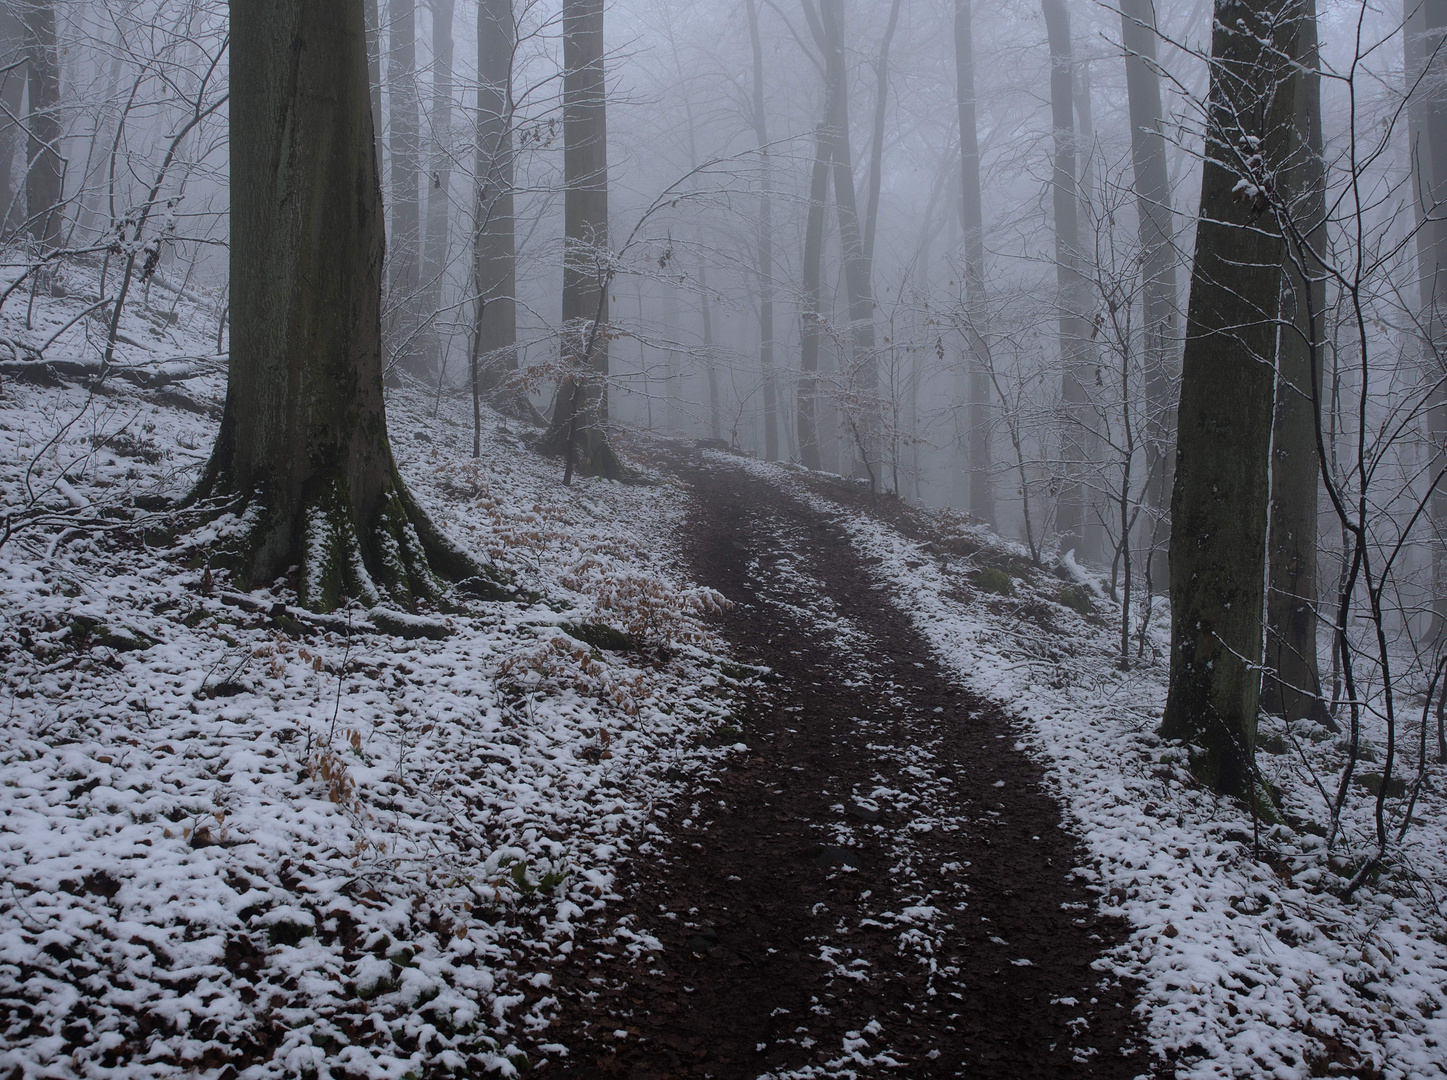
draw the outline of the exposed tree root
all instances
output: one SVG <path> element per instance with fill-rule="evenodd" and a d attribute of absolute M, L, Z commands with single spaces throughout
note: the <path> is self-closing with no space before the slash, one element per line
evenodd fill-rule
<path fill-rule="evenodd" d="M 416 503 L 395 471 L 369 521 L 359 523 L 345 478 L 338 472 L 310 483 L 295 510 L 278 506 L 265 489 L 239 493 L 224 474 L 208 473 L 188 501 L 210 501 L 217 509 L 212 521 L 230 513 L 239 521 L 212 549 L 211 565 L 231 572 L 233 584 L 244 590 L 286 574 L 293 567 L 299 568 L 298 595 L 300 605 L 314 612 L 329 613 L 351 598 L 371 608 L 386 603 L 411 611 L 422 601 L 445 607 L 450 590 L 445 581 L 472 598 L 492 600 L 514 599 L 515 591 L 500 572 L 471 558 L 442 533 Z"/>

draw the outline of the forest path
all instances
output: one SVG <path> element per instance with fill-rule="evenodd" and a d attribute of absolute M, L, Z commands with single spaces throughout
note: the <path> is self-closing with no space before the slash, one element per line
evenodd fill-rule
<path fill-rule="evenodd" d="M 940 666 L 908 619 L 875 585 L 841 529 L 769 483 L 732 467 L 695 465 L 681 471 L 694 494 L 686 541 L 693 576 L 735 602 L 721 624 L 738 660 L 772 668 L 779 678 L 743 704 L 749 750 L 701 781 L 661 825 L 668 842 L 633 857 L 614 915 L 628 932 L 580 943 L 555 976 L 561 1016 L 545 1037 L 570 1048 L 546 1073 L 581 1078 L 908 1076 L 1132 1077 L 1149 1070 L 1131 1013 L 1131 990 L 1091 968 L 1121 930 L 1095 917 L 1095 896 L 1069 874 L 1082 857 L 1005 713 L 964 691 Z M 657 938 L 662 953 L 629 955 L 636 936 Z"/>

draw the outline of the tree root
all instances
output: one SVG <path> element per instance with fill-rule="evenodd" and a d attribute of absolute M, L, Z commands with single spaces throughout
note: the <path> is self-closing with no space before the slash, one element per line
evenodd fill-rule
<path fill-rule="evenodd" d="M 291 566 L 299 566 L 298 598 L 301 606 L 318 614 L 333 611 L 352 598 L 370 608 L 386 603 L 410 612 L 423 602 L 445 608 L 453 590 L 479 600 L 514 600 L 518 593 L 503 574 L 465 554 L 430 521 L 395 472 L 371 521 L 359 528 L 345 480 L 339 475 L 311 484 L 293 513 L 272 504 L 264 490 L 244 495 L 229 492 L 225 476 L 209 476 L 192 495 L 191 502 L 204 498 L 220 501 L 212 520 L 231 512 L 240 523 L 213 548 L 212 565 L 231 571 L 233 584 L 244 590 L 286 573 Z"/>

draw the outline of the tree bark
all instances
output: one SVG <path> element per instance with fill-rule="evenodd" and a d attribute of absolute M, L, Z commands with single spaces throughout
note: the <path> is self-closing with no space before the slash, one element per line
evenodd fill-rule
<path fill-rule="evenodd" d="M 1085 315 L 1086 283 L 1080 272 L 1080 251 L 1076 131 L 1074 119 L 1074 63 L 1069 16 L 1064 0 L 1042 0 L 1051 58 L 1051 104 L 1054 150 L 1052 183 L 1057 279 L 1058 327 L 1063 374 L 1060 452 L 1064 472 L 1057 509 L 1057 529 L 1062 549 L 1084 550 L 1087 499 L 1079 471 L 1087 458 L 1085 422 L 1087 398 L 1081 378 L 1086 352 L 1088 321 Z"/>
<path fill-rule="evenodd" d="M 608 223 L 608 172 L 604 46 L 604 0 L 563 0 L 564 103 L 565 249 L 562 298 L 563 358 L 570 372 L 560 385 L 557 407 L 544 445 L 565 454 L 565 479 L 569 481 L 575 468 L 585 474 L 621 477 L 623 468 L 606 440 L 607 409 L 609 286 L 611 275 Z"/>
<path fill-rule="evenodd" d="M 775 359 L 772 196 L 773 190 L 772 160 L 768 137 L 762 42 L 756 0 L 746 0 L 753 59 L 753 123 L 760 154 L 760 202 L 757 236 L 757 257 L 759 285 L 759 323 L 761 375 L 763 382 L 766 460 L 779 461 L 777 388 L 774 375 Z"/>
<path fill-rule="evenodd" d="M 988 343 L 988 314 L 985 299 L 983 217 L 972 35 L 971 0 L 955 0 L 955 47 L 963 204 L 964 268 L 969 366 L 968 438 L 969 510 L 972 516 L 992 524 L 996 518 L 991 478 L 989 373 L 991 362 Z"/>
<path fill-rule="evenodd" d="M 1317 645 L 1317 542 L 1319 509 L 1320 463 L 1317 441 L 1326 330 L 1326 282 L 1319 260 L 1325 256 L 1326 178 L 1322 124 L 1316 0 L 1302 0 L 1299 69 L 1294 76 L 1296 113 L 1286 167 L 1277 180 L 1299 239 L 1289 240 L 1277 353 L 1276 398 L 1272 458 L 1266 663 L 1261 707 L 1290 721 L 1327 718 L 1322 698 Z"/>
<path fill-rule="evenodd" d="M 451 133 L 454 77 L 453 27 L 455 0 L 431 0 L 432 21 L 431 160 L 427 178 L 426 230 L 422 274 L 420 315 L 428 322 L 423 337 L 425 370 L 440 371 L 443 343 L 437 324 L 442 304 L 442 287 L 448 261 L 450 234 Z"/>
<path fill-rule="evenodd" d="M 1171 450 L 1174 434 L 1171 413 L 1172 370 L 1178 345 L 1177 288 L 1177 262 L 1172 242 L 1172 210 L 1159 74 L 1156 67 L 1156 29 L 1154 4 L 1149 0 L 1121 0 L 1122 40 L 1126 53 L 1125 62 L 1143 282 L 1144 353 L 1147 415 L 1144 427 L 1146 463 L 1148 472 L 1147 504 L 1158 518 L 1167 514 L 1174 473 Z M 1164 585 L 1170 572 L 1164 548 L 1154 556 L 1151 578 Z"/>
<path fill-rule="evenodd" d="M 1170 682 L 1161 734 L 1193 745 L 1192 769 L 1210 788 L 1270 805 L 1268 796 L 1255 785 L 1254 759 L 1261 680 L 1266 543 L 1275 360 L 1284 245 L 1270 205 L 1269 178 L 1280 169 L 1290 148 L 1296 81 L 1287 76 L 1296 50 L 1300 8 L 1274 2 L 1232 3 L 1228 18 L 1220 0 L 1214 25 L 1205 163 L 1183 362 L 1171 553 L 1172 640 Z"/>
<path fill-rule="evenodd" d="M 385 595 L 405 604 L 442 592 L 434 573 L 456 578 L 478 575 L 481 570 L 434 529 L 400 480 L 388 443 L 383 398 L 380 310 L 385 227 L 376 167 L 362 5 L 354 0 L 233 0 L 231 56 L 231 362 L 225 411 L 213 455 L 193 498 L 216 500 L 237 516 L 238 527 L 213 555 L 243 588 L 268 583 L 299 564 L 301 602 L 313 610 L 330 610 L 348 595 L 375 604 Z"/>
<path fill-rule="evenodd" d="M 419 98 L 416 77 L 416 0 L 388 0 L 389 44 L 387 74 L 391 127 L 389 288 L 392 313 L 387 344 L 392 363 L 415 375 L 426 375 L 426 358 L 421 339 L 420 298 L 421 223 L 419 189 L 419 164 L 421 157 Z"/>
<path fill-rule="evenodd" d="M 43 248 L 54 248 L 59 245 L 64 219 L 63 194 L 64 163 L 60 144 L 62 131 L 57 111 L 60 100 L 60 65 L 57 51 L 55 10 L 53 2 L 30 2 L 23 8 L 29 61 L 28 91 L 29 95 L 28 126 L 29 130 L 26 183 L 28 229 L 32 239 Z"/>

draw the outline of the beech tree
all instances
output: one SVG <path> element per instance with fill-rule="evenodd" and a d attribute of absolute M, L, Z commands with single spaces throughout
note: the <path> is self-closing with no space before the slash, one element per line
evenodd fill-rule
<path fill-rule="evenodd" d="M 474 453 L 479 452 L 481 395 L 491 395 L 495 407 L 531 422 L 542 422 L 522 387 L 508 386 L 506 392 L 497 393 L 518 368 L 516 300 L 517 278 L 515 219 L 514 104 L 512 82 L 517 33 L 512 0 L 480 0 L 477 27 L 479 86 L 478 91 L 474 226 L 474 289 L 477 294 L 470 371 L 474 408 Z"/>
<path fill-rule="evenodd" d="M 62 131 L 56 111 L 60 101 L 60 60 L 57 53 L 55 8 L 51 2 L 29 2 L 22 7 L 29 64 L 28 74 L 29 122 L 26 181 L 28 229 L 32 238 L 43 247 L 54 248 L 59 244 L 64 221 L 63 194 L 64 163 L 60 143 Z"/>
<path fill-rule="evenodd" d="M 543 446 L 565 455 L 565 481 L 569 483 L 576 469 L 587 475 L 622 476 L 623 468 L 607 441 L 609 353 L 606 326 L 609 315 L 609 286 L 611 279 L 608 221 L 608 173 L 604 31 L 604 0 L 565 0 L 563 7 L 565 239 L 562 298 L 564 379 L 559 387 L 555 409 Z"/>
<path fill-rule="evenodd" d="M 386 76 L 390 125 L 389 286 L 392 315 L 388 325 L 388 343 L 392 362 L 417 375 L 425 371 L 425 354 L 420 342 L 419 293 L 421 278 L 421 213 L 419 196 L 420 142 L 420 106 L 416 76 L 416 0 L 388 0 L 387 13 L 388 43 Z"/>
<path fill-rule="evenodd" d="M 977 123 L 971 0 L 955 0 L 956 99 L 959 119 L 960 157 L 963 203 L 964 267 L 968 357 L 968 429 L 969 513 L 983 521 L 993 522 L 995 513 L 991 473 L 989 400 L 991 359 L 989 354 L 984 265 L 984 232 Z"/>
<path fill-rule="evenodd" d="M 402 605 L 442 595 L 438 575 L 459 580 L 485 573 L 437 530 L 411 497 L 396 468 L 388 441 L 383 399 L 381 321 L 384 230 L 371 109 L 362 0 L 232 0 L 231 79 L 232 244 L 230 254 L 232 352 L 225 408 L 216 446 L 192 499 L 209 501 L 234 515 L 235 524 L 214 555 L 242 588 L 267 583 L 299 565 L 299 599 L 310 609 L 328 611 L 349 597 L 374 605 L 386 597 Z"/>
<path fill-rule="evenodd" d="M 1042 0 L 1051 59 L 1050 93 L 1053 137 L 1052 205 L 1054 217 L 1058 323 L 1063 378 L 1060 440 L 1062 467 L 1066 474 L 1058 502 L 1057 527 L 1063 549 L 1074 547 L 1084 555 L 1087 503 L 1085 489 L 1078 475 L 1073 475 L 1087 456 L 1084 408 L 1088 401 L 1080 379 L 1088 342 L 1088 321 L 1084 315 L 1086 283 L 1080 272 L 1080 246 L 1074 84 L 1074 63 L 1069 14 L 1064 0 Z"/>
<path fill-rule="evenodd" d="M 0 201 L 0 233 L 8 235 L 23 208 L 17 205 L 19 192 L 13 178 L 13 163 L 24 133 L 14 118 L 20 115 L 25 87 L 25 67 L 13 67 L 22 63 L 25 40 L 25 28 L 18 14 L 8 6 L 0 6 L 0 66 L 11 68 L 0 79 L 0 148 Z"/>
<path fill-rule="evenodd" d="M 1323 268 L 1326 234 L 1326 188 L 1315 0 L 1301 0 L 1300 67 L 1293 75 L 1296 116 L 1288 131 L 1287 161 L 1278 185 L 1297 232 L 1286 259 L 1277 360 L 1269 530 L 1266 672 L 1261 707 L 1290 721 L 1325 718 L 1317 649 L 1318 599 L 1317 557 L 1320 463 L 1317 442 L 1326 334 L 1326 279 Z"/>
<path fill-rule="evenodd" d="M 1407 79 L 1409 144 L 1416 224 L 1420 321 L 1426 337 L 1426 351 L 1435 361 L 1443 355 L 1447 337 L 1444 328 L 1447 298 L 1447 225 L 1435 208 L 1443 203 L 1447 163 L 1447 89 L 1439 78 L 1427 78 L 1428 61 L 1441 56 L 1443 32 L 1447 27 L 1447 0 L 1404 0 L 1404 56 Z M 1432 623 L 1428 634 L 1435 642 L 1447 634 L 1447 521 L 1447 489 L 1439 484 L 1430 495 L 1429 518 L 1434 533 L 1431 546 Z M 1434 385 L 1429 398 L 1428 424 L 1435 473 L 1447 466 L 1447 386 L 1438 370 L 1433 372 Z"/>
<path fill-rule="evenodd" d="M 1290 154 L 1298 79 L 1288 77 L 1296 58 L 1302 5 L 1255 0 L 1231 5 L 1233 18 L 1216 18 L 1212 38 L 1204 171 L 1184 350 L 1170 559 L 1172 626 L 1169 687 L 1161 734 L 1193 745 L 1192 769 L 1215 791 L 1244 796 L 1258 794 L 1253 764 L 1261 683 L 1266 542 L 1275 354 L 1285 246 L 1271 206 L 1270 186 Z"/>
<path fill-rule="evenodd" d="M 1173 474 L 1171 424 L 1173 376 L 1179 333 L 1177 286 L 1177 258 L 1173 243 L 1172 205 L 1157 54 L 1156 6 L 1148 0 L 1121 0 L 1122 41 L 1125 51 L 1130 136 L 1143 280 L 1144 357 L 1146 368 L 1146 464 L 1149 477 L 1146 500 L 1154 514 L 1153 531 L 1159 531 L 1167 516 Z M 1160 535 L 1153 538 L 1156 550 L 1147 566 L 1149 588 L 1165 583 L 1168 567 Z"/>
<path fill-rule="evenodd" d="M 442 308 L 443 280 L 448 261 L 450 242 L 452 124 L 454 48 L 453 44 L 454 0 L 431 0 L 432 30 L 432 66 L 430 124 L 432 136 L 426 186 L 426 226 L 424 235 L 420 302 L 422 312 L 430 321 L 422 337 L 425 348 L 424 369 L 437 372 L 443 356 L 443 340 L 437 325 L 437 314 Z"/>
<path fill-rule="evenodd" d="M 777 390 L 774 371 L 775 360 L 773 234 L 773 167 L 768 135 L 762 43 L 756 0 L 746 0 L 753 63 L 752 78 L 752 119 L 760 157 L 760 202 L 757 235 L 757 254 L 759 297 L 758 306 L 760 362 L 763 385 L 766 460 L 775 461 L 779 459 Z"/>

